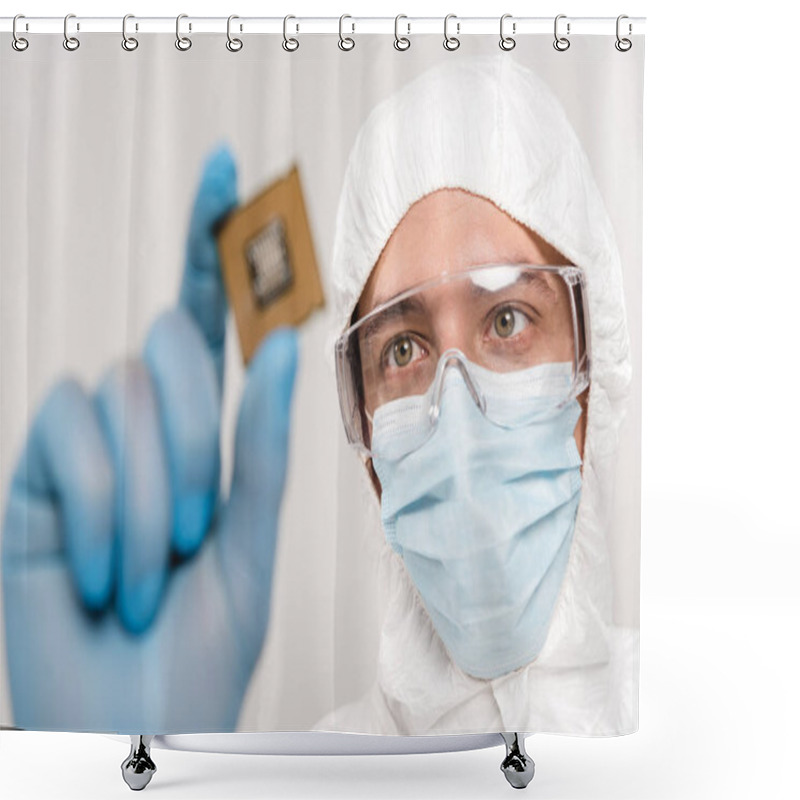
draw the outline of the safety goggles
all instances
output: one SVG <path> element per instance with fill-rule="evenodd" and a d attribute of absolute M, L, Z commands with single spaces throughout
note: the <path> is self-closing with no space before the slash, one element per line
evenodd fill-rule
<path fill-rule="evenodd" d="M 574 266 L 546 266 L 522 264 L 490 264 L 446 274 L 412 287 L 379 305 L 346 329 L 336 342 L 337 381 L 342 415 L 348 441 L 369 456 L 382 456 L 371 447 L 374 416 L 411 401 L 421 409 L 416 447 L 434 431 L 440 411 L 445 374 L 450 367 L 459 369 L 476 404 L 490 421 L 505 428 L 528 424 L 556 412 L 587 387 L 589 380 L 589 329 L 583 270 Z M 505 398 L 482 388 L 492 383 L 491 375 L 503 376 L 503 386 L 519 374 L 520 378 L 512 396 Z M 531 385 L 528 393 L 519 389 L 526 381 Z"/>

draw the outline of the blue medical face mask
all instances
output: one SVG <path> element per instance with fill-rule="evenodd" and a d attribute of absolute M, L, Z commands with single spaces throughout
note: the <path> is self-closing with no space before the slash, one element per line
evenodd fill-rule
<path fill-rule="evenodd" d="M 495 373 L 471 363 L 460 354 L 455 367 L 445 369 L 435 430 L 420 446 L 398 459 L 372 458 L 382 488 L 381 511 L 386 538 L 403 560 L 437 631 L 456 664 L 465 672 L 479 678 L 495 678 L 531 662 L 542 649 L 567 565 L 581 489 L 580 457 L 573 434 L 582 409 L 573 398 L 537 421 L 514 427 L 502 427 L 486 419 L 477 402 L 515 405 L 526 415 L 526 394 L 538 405 L 547 400 L 540 387 L 544 386 L 557 397 L 567 396 L 572 378 L 571 363 L 540 365 L 513 373 Z M 374 415 L 372 439 L 382 452 L 408 452 L 404 442 L 416 437 L 421 397 L 406 397 L 381 406 Z"/>

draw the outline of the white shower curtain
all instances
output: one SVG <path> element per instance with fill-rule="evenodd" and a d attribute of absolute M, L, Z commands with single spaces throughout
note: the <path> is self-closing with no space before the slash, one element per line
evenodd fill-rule
<path fill-rule="evenodd" d="M 464 37 L 458 50 L 447 52 L 438 36 L 415 36 L 407 52 L 393 48 L 391 35 L 357 35 L 351 52 L 340 50 L 336 33 L 301 37 L 296 52 L 286 52 L 278 35 L 244 35 L 240 52 L 229 52 L 224 34 L 197 36 L 185 53 L 176 49 L 174 34 L 140 34 L 137 50 L 125 52 L 118 34 L 85 34 L 75 52 L 65 50 L 61 34 L 31 34 L 28 50 L 15 52 L 8 34 L 2 40 L 0 151 L 0 483 L 4 553 L 0 615 L 0 724 L 11 727 L 139 733 L 331 729 L 378 733 L 462 733 L 517 729 L 596 735 L 629 733 L 638 726 L 638 670 L 640 491 L 643 36 L 625 53 L 614 47 L 613 25 L 608 35 L 573 36 L 569 50 L 557 52 L 551 35 L 520 36 L 513 51 L 501 52 L 496 34 Z M 496 109 L 515 107 L 503 88 L 529 81 L 554 98 L 587 161 L 566 166 L 557 141 L 538 180 L 565 168 L 582 193 L 550 199 L 554 220 L 541 222 L 540 235 L 574 221 L 571 262 L 587 270 L 590 337 L 598 352 L 592 368 L 609 381 L 588 405 L 607 421 L 619 406 L 619 428 L 587 445 L 582 484 L 597 495 L 578 528 L 563 593 L 539 664 L 485 681 L 451 663 L 401 558 L 389 548 L 362 460 L 344 436 L 331 337 L 342 329 L 337 303 L 343 290 L 334 261 L 337 230 L 361 231 L 339 200 L 355 196 L 387 162 L 359 173 L 358 135 L 381 102 L 393 103 L 414 81 L 454 66 L 497 76 Z M 198 577 L 191 601 L 183 588 L 203 566 L 212 532 L 188 561 L 168 564 L 164 594 L 151 628 L 134 635 L 122 630 L 112 597 L 94 617 L 81 604 L 70 561 L 70 480 L 53 463 L 81 464 L 81 441 L 65 415 L 52 424 L 41 448 L 43 484 L 19 467 L 47 398 L 69 378 L 96 409 L 96 392 L 112 368 L 141 361 L 154 321 L 179 305 L 192 212 L 203 172 L 222 144 L 234 159 L 238 202 L 243 205 L 297 164 L 326 305 L 298 325 L 298 359 L 291 404 L 285 483 L 278 516 L 271 585 L 255 596 L 265 599 L 266 628 L 246 666 L 228 664 L 211 632 L 226 629 L 212 578 Z M 224 499 L 234 478 L 234 437 L 247 377 L 233 312 L 228 308 L 220 421 L 220 498 Z M 513 173 L 512 146 L 501 139 L 480 158 Z M 478 102 L 487 88 L 478 80 L 457 102 L 442 95 L 442 109 Z M 235 686 L 212 701 L 206 691 L 235 673 Z M 140 500 L 150 508 L 159 504 L 145 476 Z M 63 439 L 74 460 L 50 452 Z M 120 650 L 114 658 L 102 655 L 114 636 Z M 596 225 L 601 206 L 613 238 Z M 174 625 L 170 637 L 153 635 L 159 625 Z M 207 668 L 188 656 L 211 653 Z M 538 109 L 519 108 L 535 122 Z M 442 704 L 430 712 L 431 694 Z"/>

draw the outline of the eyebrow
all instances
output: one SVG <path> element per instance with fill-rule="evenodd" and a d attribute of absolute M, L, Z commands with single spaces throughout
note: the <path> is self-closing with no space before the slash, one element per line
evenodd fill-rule
<path fill-rule="evenodd" d="M 409 297 L 391 305 L 364 323 L 361 328 L 361 338 L 365 339 L 371 336 L 394 319 L 405 316 L 411 313 L 423 314 L 425 310 L 424 304 L 414 297 Z M 541 272 L 528 270 L 521 270 L 515 283 L 523 282 L 527 284 L 535 283 L 552 297 L 556 293 Z M 498 289 L 488 289 L 471 281 L 470 292 L 473 297 L 499 293 L 513 286 L 513 283 Z M 375 308 L 380 307 L 381 303 L 376 303 Z"/>
<path fill-rule="evenodd" d="M 413 297 L 409 297 L 391 305 L 387 308 L 377 313 L 363 324 L 361 328 L 361 335 L 363 339 L 370 337 L 383 327 L 396 318 L 403 317 L 411 313 L 424 314 L 424 307 L 418 298 Z"/>

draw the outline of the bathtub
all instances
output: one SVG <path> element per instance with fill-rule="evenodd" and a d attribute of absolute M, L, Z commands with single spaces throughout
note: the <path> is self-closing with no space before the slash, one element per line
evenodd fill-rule
<path fill-rule="evenodd" d="M 534 776 L 535 764 L 524 748 L 525 734 L 519 733 L 464 734 L 417 736 L 375 735 L 318 731 L 260 732 L 146 735 L 101 734 L 109 738 L 130 744 L 130 752 L 121 765 L 123 778 L 132 790 L 141 790 L 147 786 L 157 769 L 151 755 L 151 748 L 213 753 L 268 755 L 375 755 L 440 753 L 482 749 L 505 744 L 506 752 L 501 768 L 508 782 L 516 788 L 524 788 Z"/>

